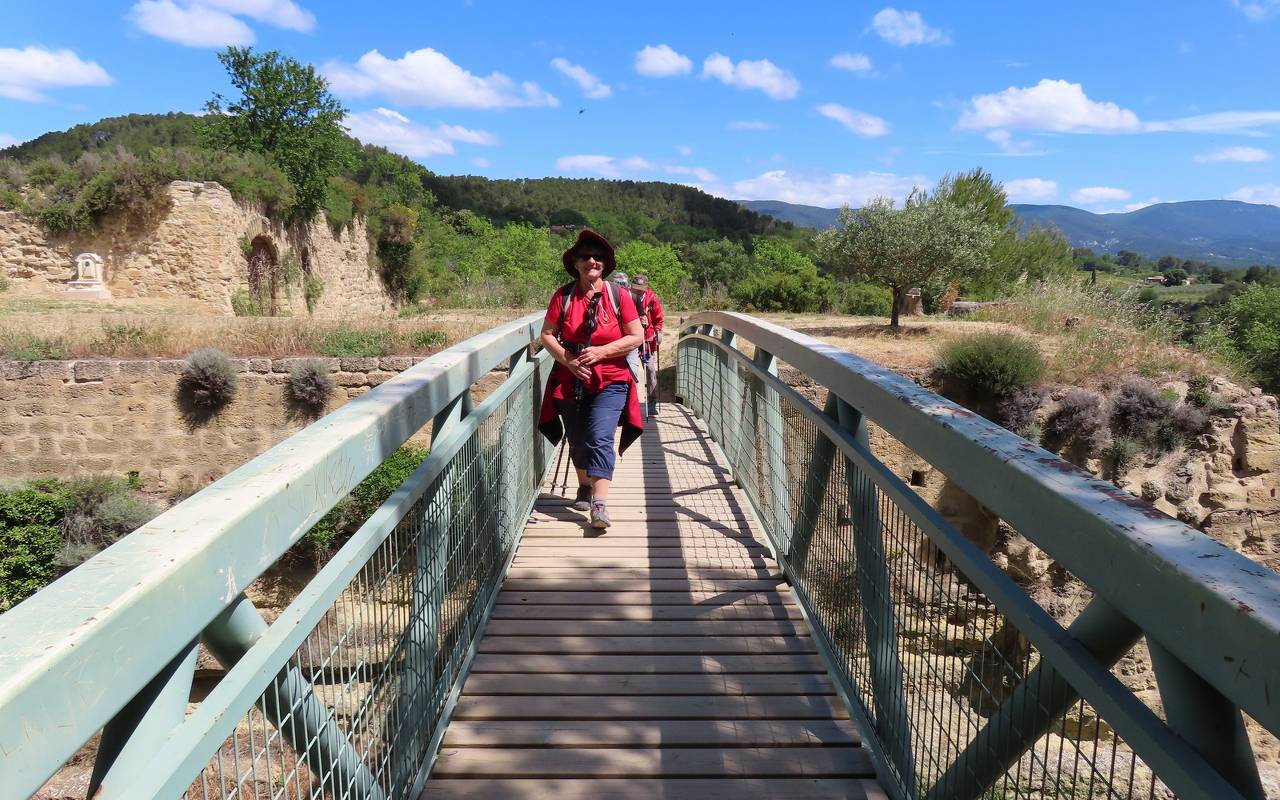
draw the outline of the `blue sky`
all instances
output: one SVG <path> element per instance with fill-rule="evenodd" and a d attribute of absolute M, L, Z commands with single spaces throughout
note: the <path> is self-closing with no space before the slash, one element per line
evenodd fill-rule
<path fill-rule="evenodd" d="M 278 50 L 319 67 L 348 109 L 352 134 L 411 156 L 436 172 L 509 178 L 555 175 L 670 180 L 736 199 L 776 199 L 831 207 L 930 185 L 945 173 L 982 165 L 1004 182 L 1013 201 L 1069 204 L 1095 211 L 1119 211 L 1158 201 L 1227 198 L 1280 205 L 1280 89 L 1280 0 L 1197 0 L 1193 2 L 952 3 L 770 2 L 521 3 L 480 0 L 333 2 L 326 0 L 5 0 L 0 35 L 0 145 L 105 117 L 133 112 L 199 111 L 212 92 L 228 88 L 215 52 L 228 43 Z"/>

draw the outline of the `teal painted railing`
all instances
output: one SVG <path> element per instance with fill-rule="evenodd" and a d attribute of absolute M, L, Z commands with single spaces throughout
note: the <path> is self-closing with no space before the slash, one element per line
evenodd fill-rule
<path fill-rule="evenodd" d="M 458 684 L 552 454 L 534 428 L 549 358 L 529 348 L 541 329 L 540 313 L 497 328 L 437 354 L 327 416 L 175 507 L 0 617 L 0 798 L 27 798 L 99 731 L 103 732 L 90 792 L 95 798 L 212 797 L 402 798 L 414 796 L 425 779 Z M 430 455 L 269 626 L 243 591 L 361 480 L 427 423 L 433 426 Z M 200 640 L 228 670 L 190 715 L 186 715 Z M 471 386 L 497 367 L 507 367 L 506 380 L 473 408 Z"/>
<path fill-rule="evenodd" d="M 1273 734 L 1280 733 L 1280 576 L 1023 439 L 881 367 L 807 336 L 740 314 L 706 313 L 690 318 L 678 344 L 677 395 L 705 422 L 768 536 L 876 761 L 883 785 L 896 798 L 1262 798 L 1263 792 L 1242 711 Z M 867 425 L 878 426 L 1037 546 L 1092 593 L 1088 606 L 1065 628 L 872 453 Z M 1149 708 L 1112 671 L 1119 660 L 1143 643 L 1149 651 L 1164 711 Z M 806 375 L 827 400 L 821 409 L 778 378 L 779 361 Z"/>

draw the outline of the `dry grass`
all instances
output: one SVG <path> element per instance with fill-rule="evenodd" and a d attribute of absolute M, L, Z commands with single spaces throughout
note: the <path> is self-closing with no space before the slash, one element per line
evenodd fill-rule
<path fill-rule="evenodd" d="M 113 357 L 126 358 L 157 357 L 183 357 L 201 347 L 216 347 L 234 356 L 269 357 L 309 355 L 355 356 L 429 353 L 457 342 L 526 312 L 488 310 L 482 313 L 450 311 L 403 319 L 390 314 L 369 314 L 346 320 L 316 320 L 308 318 L 220 317 L 172 313 L 166 307 L 122 308 L 90 310 L 60 302 L 55 309 L 38 304 L 35 308 L 0 312 L 0 354 L 17 359 Z"/>

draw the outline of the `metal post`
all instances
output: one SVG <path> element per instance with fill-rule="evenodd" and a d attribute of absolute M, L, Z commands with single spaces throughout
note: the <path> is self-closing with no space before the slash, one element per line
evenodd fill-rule
<path fill-rule="evenodd" d="M 799 575 L 805 575 L 808 551 L 821 514 L 822 506 L 829 485 L 831 472 L 836 454 L 835 444 L 822 434 L 818 432 L 805 474 L 800 500 L 800 505 L 789 544 L 788 560 L 793 570 Z M 823 412 L 838 424 L 837 397 L 830 391 Z"/>
<path fill-rule="evenodd" d="M 927 800 L 964 800 L 980 797 L 1048 731 L 1053 723 L 1079 698 L 1079 693 L 1063 679 L 1051 664 L 1042 661 L 1026 676 L 929 791 Z M 1105 667 L 1109 667 L 1129 652 L 1142 636 L 1140 629 L 1101 598 L 1095 597 L 1068 628 L 1067 633 L 1077 640 Z"/>
<path fill-rule="evenodd" d="M 1251 744 L 1239 708 L 1194 672 L 1162 645 L 1148 636 L 1147 640 L 1167 721 L 1172 730 L 1204 756 L 1206 761 L 1248 800 L 1263 800 L 1265 796 Z"/>
<path fill-rule="evenodd" d="M 884 761 L 896 770 L 898 781 L 908 796 L 915 796 L 918 791 L 911 741 L 911 729 L 903 683 L 903 670 L 897 640 L 898 625 L 892 603 L 876 486 L 851 460 L 845 459 L 847 495 L 853 532 L 854 557 L 871 670 L 872 695 L 877 732 L 884 750 Z M 840 426 L 851 434 L 857 443 L 869 452 L 869 437 L 865 415 L 843 400 L 836 400 L 837 416 Z"/>
<path fill-rule="evenodd" d="M 737 438 L 729 430 L 740 411 L 741 382 L 736 363 L 730 354 L 718 349 L 717 354 L 720 362 L 719 401 L 719 438 L 723 451 L 728 459 L 728 465 L 733 475 L 737 477 L 741 464 Z M 737 335 L 725 328 L 721 333 L 720 341 L 728 348 L 736 348 Z"/>
<path fill-rule="evenodd" d="M 88 798 L 96 796 L 101 787 L 129 786 L 133 775 L 146 766 L 155 753 L 155 748 L 184 718 L 191 691 L 198 650 L 198 641 L 194 640 L 174 657 L 104 728 L 87 791 Z"/>
<path fill-rule="evenodd" d="M 784 430 L 784 420 L 781 409 L 781 398 L 777 391 L 765 381 L 762 385 L 764 437 L 764 462 L 768 471 L 768 482 L 775 542 L 781 553 L 790 550 L 793 529 Z M 761 370 L 772 376 L 778 376 L 777 358 L 758 346 L 753 361 Z M 752 429 L 756 430 L 760 417 L 757 396 L 752 392 Z"/>
<path fill-rule="evenodd" d="M 353 747 L 351 742 L 335 721 L 331 712 L 316 697 L 312 684 L 291 660 L 276 676 L 256 704 L 264 715 L 323 783 L 338 796 L 365 798 L 369 800 L 386 800 L 386 794 Z M 216 659 L 229 669 L 244 656 L 267 630 L 268 625 L 250 601 L 242 593 L 205 628 L 203 640 Z"/>

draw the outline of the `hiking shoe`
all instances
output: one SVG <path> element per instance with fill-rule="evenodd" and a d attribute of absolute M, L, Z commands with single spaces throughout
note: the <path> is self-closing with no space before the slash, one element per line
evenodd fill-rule
<path fill-rule="evenodd" d="M 606 503 L 602 501 L 595 501 L 591 503 L 591 527 L 598 529 L 604 529 L 610 527 L 610 520 Z"/>
<path fill-rule="evenodd" d="M 655 400 L 649 400 L 648 403 L 648 407 L 647 411 L 649 417 L 653 417 L 658 415 L 658 402 Z"/>
<path fill-rule="evenodd" d="M 586 512 L 591 510 L 591 496 L 592 490 L 590 485 L 580 485 L 577 490 L 575 501 L 570 505 L 574 510 Z"/>

